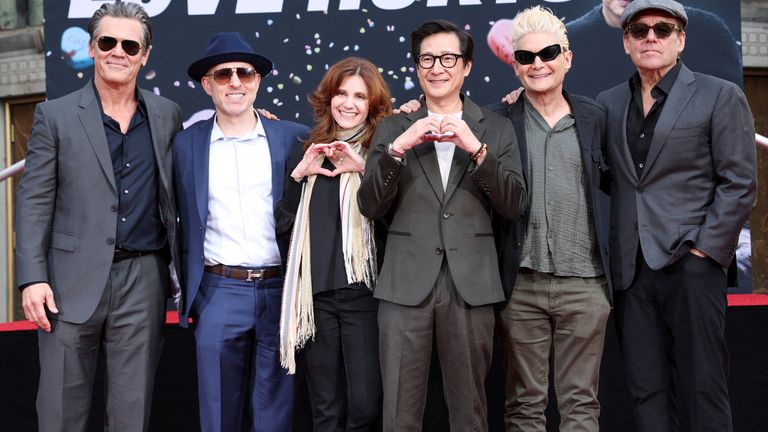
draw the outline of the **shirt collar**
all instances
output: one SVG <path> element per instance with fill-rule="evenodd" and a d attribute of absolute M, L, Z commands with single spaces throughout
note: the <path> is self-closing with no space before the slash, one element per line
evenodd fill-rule
<path fill-rule="evenodd" d="M 241 137 L 226 136 L 218 125 L 215 114 L 214 116 L 213 129 L 212 127 L 210 142 L 212 143 L 220 140 L 237 141 L 251 141 L 255 140 L 259 137 L 266 137 L 266 133 L 264 128 L 262 119 L 259 116 L 258 112 L 254 109 L 254 113 L 257 117 L 257 125 L 248 133 Z"/>
<path fill-rule="evenodd" d="M 682 67 L 682 62 L 678 61 L 672 69 L 656 84 L 652 90 L 652 96 L 657 99 L 662 95 L 668 95 Z M 630 89 L 633 93 L 640 88 L 640 77 L 638 72 L 635 72 L 629 81 Z"/>
<path fill-rule="evenodd" d="M 136 108 L 142 118 L 147 118 L 147 106 L 145 101 L 144 103 L 144 98 L 141 94 L 138 87 L 136 87 L 135 96 L 139 103 L 136 104 Z M 91 79 L 91 83 L 93 86 L 93 91 L 96 95 L 96 101 L 99 105 L 99 111 L 101 111 L 102 117 L 105 116 L 104 111 L 104 105 L 101 104 L 101 96 L 99 96 L 99 89 L 96 88 L 96 83 Z"/>

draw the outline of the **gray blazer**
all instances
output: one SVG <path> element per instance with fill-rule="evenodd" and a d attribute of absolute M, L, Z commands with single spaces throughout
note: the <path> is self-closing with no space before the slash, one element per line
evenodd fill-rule
<path fill-rule="evenodd" d="M 613 177 L 611 184 L 610 258 L 614 289 L 619 290 L 628 288 L 634 277 L 638 243 L 648 265 L 656 270 L 666 267 L 687 253 L 694 246 L 725 267 L 731 262 L 740 230 L 747 219 L 753 205 L 756 193 L 756 155 L 753 117 L 743 92 L 733 83 L 707 75 L 692 72 L 683 65 L 666 101 L 656 127 L 642 174 L 638 179 L 626 138 L 626 121 L 631 95 L 627 82 L 599 94 L 598 99 L 608 109 L 608 155 Z"/>
<path fill-rule="evenodd" d="M 16 282 L 20 286 L 35 282 L 47 281 L 51 286 L 59 312 L 58 320 L 81 324 L 92 315 L 103 293 L 112 262 L 117 225 L 116 211 L 118 198 L 112 163 L 100 110 L 93 85 L 90 81 L 81 89 L 57 99 L 37 104 L 24 171 L 17 194 L 16 217 Z M 174 102 L 144 90 L 140 90 L 147 107 L 150 129 L 158 168 L 160 187 L 158 194 L 162 219 L 167 228 L 173 258 L 177 256 L 175 236 L 175 210 L 172 182 L 170 143 L 174 133 L 181 128 L 181 110 Z"/>
<path fill-rule="evenodd" d="M 445 254 L 452 278 L 462 299 L 470 305 L 486 305 L 504 300 L 492 228 L 492 217 L 515 218 L 523 211 L 527 201 L 516 138 L 511 122 L 505 118 L 479 107 L 467 97 L 463 97 L 463 119 L 482 143 L 487 143 L 488 152 L 484 163 L 478 166 L 471 162 L 469 154 L 457 148 L 452 161 L 447 188 L 444 193 L 434 144 L 429 142 L 420 144 L 407 152 L 402 164 L 389 155 L 387 146 L 419 119 L 427 116 L 426 106 L 411 114 L 394 115 L 381 121 L 373 138 L 364 176 L 358 194 L 358 202 L 362 214 L 372 219 L 384 218 L 389 226 L 383 265 L 374 291 L 376 298 L 403 305 L 417 305 L 426 298 L 433 289 Z"/>

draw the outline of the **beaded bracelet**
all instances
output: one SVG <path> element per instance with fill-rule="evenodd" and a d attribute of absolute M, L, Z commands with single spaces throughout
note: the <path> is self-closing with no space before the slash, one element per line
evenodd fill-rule
<path fill-rule="evenodd" d="M 473 162 L 477 162 L 485 153 L 487 149 L 487 144 L 483 143 L 479 149 L 470 157 Z"/>

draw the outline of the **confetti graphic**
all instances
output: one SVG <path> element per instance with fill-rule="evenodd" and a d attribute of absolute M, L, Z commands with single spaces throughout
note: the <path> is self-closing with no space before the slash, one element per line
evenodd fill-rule
<path fill-rule="evenodd" d="M 325 11 L 307 11 L 307 4 L 320 2 L 283 1 L 281 13 L 236 13 L 235 4 L 245 3 L 240 1 L 216 1 L 215 15 L 189 15 L 186 1 L 172 2 L 160 13 L 152 17 L 153 41 L 148 63 L 139 76 L 139 85 L 179 102 L 187 118 L 211 107 L 210 98 L 186 74 L 187 67 L 201 55 L 210 37 L 218 31 L 238 31 L 245 35 L 256 51 L 271 59 L 275 66 L 274 72 L 263 79 L 255 105 L 267 109 L 281 117 L 310 125 L 313 121 L 306 99 L 330 65 L 342 58 L 353 55 L 368 58 L 376 64 L 390 87 L 396 106 L 421 94 L 414 62 L 410 54 L 410 32 L 423 22 L 438 18 L 451 20 L 474 36 L 474 59 L 471 73 L 464 82 L 464 91 L 480 104 L 494 103 L 519 84 L 512 68 L 496 56 L 486 43 L 487 34 L 497 20 L 514 17 L 517 11 L 542 2 L 525 0 L 515 2 L 485 1 L 464 5 L 457 1 L 420 0 L 394 8 L 409 2 L 360 0 L 357 10 L 339 10 L 339 1 L 329 1 Z M 68 18 L 69 1 L 45 2 L 45 29 L 47 92 L 49 98 L 57 97 L 81 87 L 92 75 L 92 62 L 87 53 L 87 18 Z M 546 3 L 566 21 L 578 18 L 598 4 L 599 0 L 561 0 Z M 700 0 L 703 4 L 732 9 L 712 0 Z M 569 90 L 578 93 L 578 84 L 566 81 Z M 735 26 L 739 25 L 738 7 L 736 7 Z"/>

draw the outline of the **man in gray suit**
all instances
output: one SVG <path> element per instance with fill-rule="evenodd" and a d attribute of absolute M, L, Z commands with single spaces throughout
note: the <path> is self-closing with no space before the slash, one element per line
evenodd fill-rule
<path fill-rule="evenodd" d="M 26 317 L 39 327 L 38 336 L 41 373 L 37 401 L 39 431 L 86 431 L 98 356 L 104 355 L 106 369 L 106 430 L 147 430 L 155 372 L 161 352 L 166 299 L 169 286 L 168 260 L 174 248 L 175 212 L 171 184 L 170 140 L 180 127 L 181 113 L 177 104 L 137 87 L 136 76 L 148 59 L 152 34 L 148 14 L 138 4 L 118 2 L 103 4 L 88 22 L 89 52 L 94 61 L 94 78 L 78 91 L 37 106 L 23 175 L 17 196 L 16 255 L 18 283 Z"/>
<path fill-rule="evenodd" d="M 358 197 L 361 214 L 373 219 L 384 218 L 390 225 L 383 264 L 374 293 L 381 302 L 379 308 L 380 344 L 384 399 L 383 413 L 384 431 L 421 431 L 433 337 L 439 353 L 451 430 L 487 430 L 484 380 L 490 367 L 494 320 L 492 304 L 504 300 L 490 217 L 512 218 L 519 215 L 527 202 L 518 149 L 512 125 L 507 119 L 481 108 L 461 93 L 462 84 L 472 67 L 473 42 L 470 35 L 450 22 L 439 20 L 425 23 L 411 34 L 412 55 L 416 63 L 419 82 L 426 98 L 424 107 L 414 113 L 397 115 L 385 119 L 377 126 Z"/>
<path fill-rule="evenodd" d="M 607 107 L 609 163 L 613 173 L 611 196 L 610 257 L 617 325 L 639 431 L 731 431 L 732 425 L 727 387 L 728 356 L 724 336 L 726 301 L 726 275 L 724 270 L 734 257 L 734 245 L 754 203 L 756 188 L 754 121 L 744 95 L 734 83 L 688 70 L 678 59 L 685 46 L 687 17 L 683 6 L 672 0 L 635 0 L 623 12 L 624 46 L 638 72 L 626 83 L 601 93 L 597 99 Z"/>

